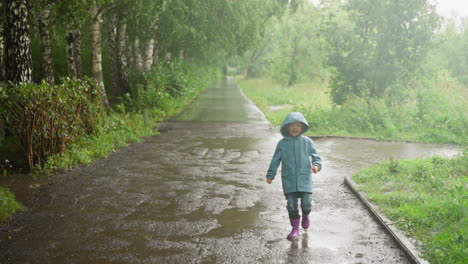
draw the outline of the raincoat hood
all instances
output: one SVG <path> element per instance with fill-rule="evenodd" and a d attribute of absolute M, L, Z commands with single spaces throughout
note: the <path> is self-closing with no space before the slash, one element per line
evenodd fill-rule
<path fill-rule="evenodd" d="M 301 122 L 304 126 L 303 127 L 303 131 L 302 129 L 301 134 L 305 133 L 309 128 L 309 125 L 302 113 L 298 112 L 293 112 L 289 113 L 283 122 L 282 126 L 280 131 L 284 138 L 285 137 L 289 137 L 289 134 L 287 130 L 287 125 L 291 123 L 297 122 Z"/>

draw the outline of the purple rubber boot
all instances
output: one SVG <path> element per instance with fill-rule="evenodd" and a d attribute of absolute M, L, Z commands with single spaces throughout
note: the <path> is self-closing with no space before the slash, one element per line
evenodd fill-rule
<path fill-rule="evenodd" d="M 301 224 L 304 229 L 308 229 L 310 225 L 310 220 L 308 215 L 304 215 L 302 219 L 302 220 Z"/>
<path fill-rule="evenodd" d="M 300 218 L 296 219 L 290 219 L 290 223 L 291 223 L 293 229 L 287 237 L 289 239 L 293 239 L 297 238 L 299 234 L 299 230 Z"/>

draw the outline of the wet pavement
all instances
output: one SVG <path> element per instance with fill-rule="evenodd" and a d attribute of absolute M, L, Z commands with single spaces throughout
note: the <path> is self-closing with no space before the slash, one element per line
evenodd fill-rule
<path fill-rule="evenodd" d="M 261 112 L 243 96 L 232 77 L 206 90 L 177 120 L 167 124 L 160 135 L 146 138 L 144 142 L 131 145 L 90 166 L 78 168 L 55 177 L 42 192 L 42 203 L 29 213 L 21 230 L 12 234 L 11 240 L 2 236 L 0 263 L 409 263 L 403 254 L 353 195 L 343 186 L 343 179 L 363 167 L 391 158 L 412 158 L 437 154 L 452 156 L 457 152 L 457 147 L 443 145 L 379 142 L 368 140 L 338 139 L 316 139 L 315 143 L 323 162 L 323 171 L 314 175 L 314 202 L 309 231 L 301 230 L 299 239 L 292 242 L 286 239 L 290 227 L 279 177 L 270 185 L 266 184 L 264 175 L 280 135 L 276 128 L 272 130 Z"/>

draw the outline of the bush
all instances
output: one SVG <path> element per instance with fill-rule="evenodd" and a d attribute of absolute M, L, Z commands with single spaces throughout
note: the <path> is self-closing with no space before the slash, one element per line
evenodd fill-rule
<path fill-rule="evenodd" d="M 36 164 L 40 165 L 44 163 L 48 156 L 63 152 L 69 142 L 73 142 L 78 136 L 94 133 L 101 119 L 103 111 L 102 102 L 99 96 L 97 85 L 89 79 L 79 80 L 64 79 L 61 85 L 51 85 L 44 82 L 37 84 L 30 83 L 4 86 L 0 87 L 0 105 L 4 106 L 0 110 L 0 117 L 10 133 L 19 137 L 28 161 L 28 165 L 30 169 Z"/>
<path fill-rule="evenodd" d="M 154 65 L 150 72 L 144 73 L 131 73 L 129 79 L 130 79 L 131 93 L 124 98 L 124 104 L 126 109 L 130 111 L 141 112 L 148 109 L 151 112 L 160 111 L 169 113 L 173 112 L 174 108 L 179 108 L 181 104 L 183 105 L 185 101 L 190 100 L 201 90 L 209 85 L 210 82 L 220 77 L 220 71 L 213 68 L 215 67 L 188 64 L 177 61 L 166 60 L 161 61 Z"/>
<path fill-rule="evenodd" d="M 110 153 L 115 151 L 120 147 L 126 146 L 130 142 L 138 142 L 142 136 L 148 136 L 158 134 L 155 125 L 146 124 L 141 114 L 133 113 L 125 113 L 109 112 L 103 119 L 100 125 L 97 129 L 96 133 L 81 137 L 67 146 L 67 150 L 60 154 L 51 155 L 43 166 L 35 168 L 33 175 L 34 178 L 40 178 L 54 172 L 58 169 L 71 168 L 79 164 L 90 164 L 97 158 L 106 156 Z"/>
<path fill-rule="evenodd" d="M 110 153 L 130 142 L 138 142 L 142 136 L 148 136 L 157 134 L 156 122 L 162 121 L 182 110 L 185 105 L 197 94 L 196 92 L 207 86 L 213 79 L 219 77 L 218 72 L 209 67 L 187 67 L 187 71 L 191 72 L 189 76 L 204 76 L 195 78 L 188 84 L 191 88 L 186 88 L 186 91 L 193 91 L 189 94 L 185 94 L 176 98 L 163 91 L 166 89 L 157 85 L 149 85 L 150 82 L 143 78 L 153 78 L 150 73 L 146 75 L 132 76 L 132 81 L 133 85 L 140 83 L 145 84 L 144 88 L 139 90 L 135 98 L 128 96 L 125 104 L 116 104 L 106 115 L 102 115 L 101 120 L 95 128 L 95 132 L 81 136 L 69 144 L 66 151 L 50 156 L 47 161 L 41 166 L 36 166 L 33 177 L 42 177 L 62 168 L 70 168 L 80 164 L 89 164 L 99 157 L 105 157 Z"/>

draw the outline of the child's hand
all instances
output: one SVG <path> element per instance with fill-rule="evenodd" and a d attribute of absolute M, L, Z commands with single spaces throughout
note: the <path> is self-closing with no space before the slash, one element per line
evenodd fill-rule
<path fill-rule="evenodd" d="M 272 183 L 273 179 L 267 178 L 267 183 L 270 184 Z"/>
<path fill-rule="evenodd" d="M 317 173 L 319 170 L 318 166 L 316 166 L 314 165 L 311 170 L 312 170 L 313 173 Z"/>

